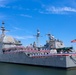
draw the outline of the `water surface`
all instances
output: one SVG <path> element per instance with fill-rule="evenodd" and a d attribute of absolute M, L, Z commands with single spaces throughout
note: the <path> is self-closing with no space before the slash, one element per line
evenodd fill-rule
<path fill-rule="evenodd" d="M 39 67 L 35 66 L 29 66 L 25 65 L 13 64 L 4 63 L 0 63 L 0 75 L 76 75 L 76 70 L 68 70 L 58 69 L 56 68 L 57 69 L 53 68 Z"/>

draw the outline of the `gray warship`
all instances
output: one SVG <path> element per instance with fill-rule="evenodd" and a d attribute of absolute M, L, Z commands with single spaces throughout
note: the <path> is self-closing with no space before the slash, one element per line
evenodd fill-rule
<path fill-rule="evenodd" d="M 37 31 L 37 35 L 35 35 L 37 39 L 37 44 L 35 41 L 34 43 L 29 45 L 29 46 L 24 47 L 21 42 L 22 41 L 17 40 L 11 36 L 9 36 L 5 35 L 5 32 L 6 30 L 4 26 L 4 22 L 2 22 L 1 30 L 2 32 L 0 36 L 0 62 L 5 63 L 10 63 L 21 64 L 32 65 L 37 66 L 41 66 L 54 67 L 67 69 L 72 68 L 76 68 L 76 53 L 73 49 L 72 47 L 65 47 L 63 42 L 57 39 L 56 40 L 54 36 L 50 34 L 46 34 L 49 38 L 46 42 L 46 44 L 42 46 L 37 46 L 38 42 L 38 38 L 40 37 L 40 33 L 38 29 Z"/>

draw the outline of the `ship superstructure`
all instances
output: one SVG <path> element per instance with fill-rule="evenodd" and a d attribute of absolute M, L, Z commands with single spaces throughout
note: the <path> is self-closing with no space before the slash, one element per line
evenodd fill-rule
<path fill-rule="evenodd" d="M 11 48 L 13 48 L 17 46 L 21 46 L 22 45 L 20 41 L 18 40 L 17 40 L 11 36 L 7 36 L 6 37 L 5 32 L 9 30 L 6 30 L 4 26 L 4 22 L 2 22 L 1 30 L 2 34 L 0 36 L 0 47 L 2 47 L 2 50 L 3 52 L 9 50 Z"/>
<path fill-rule="evenodd" d="M 57 39 L 51 34 L 50 33 L 48 34 L 47 35 L 49 39 L 50 40 L 46 41 L 45 47 L 49 49 L 58 48 L 63 48 L 64 47 L 64 43 L 61 41 Z"/>

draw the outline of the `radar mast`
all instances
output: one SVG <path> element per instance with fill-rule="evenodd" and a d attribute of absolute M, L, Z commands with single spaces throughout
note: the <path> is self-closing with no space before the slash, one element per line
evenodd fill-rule
<path fill-rule="evenodd" d="M 50 40 L 54 40 L 54 36 L 52 34 L 48 33 L 49 34 L 45 34 L 48 36 L 49 40 L 50 42 Z"/>
<path fill-rule="evenodd" d="M 40 32 L 38 28 L 37 30 L 37 34 L 33 36 L 37 37 L 36 38 L 37 42 L 37 47 L 39 47 L 39 42 Z"/>
<path fill-rule="evenodd" d="M 0 29 L 2 32 L 1 36 L 4 37 L 5 35 L 5 31 L 7 31 L 4 26 L 5 22 L 4 24 L 4 20 L 2 23 L 1 29 Z"/>

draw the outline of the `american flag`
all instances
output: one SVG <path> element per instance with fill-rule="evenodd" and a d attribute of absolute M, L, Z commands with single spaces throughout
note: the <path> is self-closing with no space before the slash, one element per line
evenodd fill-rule
<path fill-rule="evenodd" d="M 76 39 L 75 39 L 71 41 L 71 43 L 75 43 L 76 41 Z"/>

